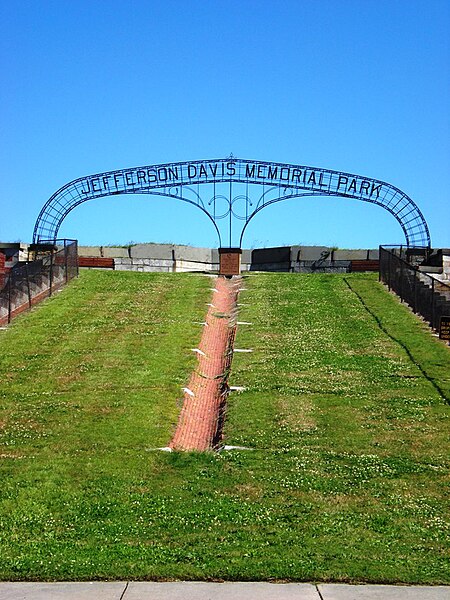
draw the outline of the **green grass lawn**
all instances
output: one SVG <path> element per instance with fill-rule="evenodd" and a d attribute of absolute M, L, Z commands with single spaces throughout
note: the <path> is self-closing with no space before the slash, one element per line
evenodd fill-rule
<path fill-rule="evenodd" d="M 253 354 L 235 354 L 230 383 L 248 388 L 230 396 L 224 443 L 254 448 L 216 453 L 161 453 L 150 449 L 167 445 L 177 418 L 182 388 L 196 360 L 190 349 L 198 343 L 201 329 L 192 322 L 203 318 L 212 281 L 201 275 L 155 275 L 91 271 L 0 334 L 0 468 L 0 579 L 227 579 L 449 583 L 449 437 L 450 349 L 431 336 L 429 330 L 370 275 L 318 275 L 258 274 L 247 276 L 240 319 L 254 324 L 239 327 L 236 346 L 253 348 Z"/>

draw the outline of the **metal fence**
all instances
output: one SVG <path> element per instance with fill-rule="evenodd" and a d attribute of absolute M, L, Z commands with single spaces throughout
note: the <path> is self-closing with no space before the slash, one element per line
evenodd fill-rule
<path fill-rule="evenodd" d="M 78 249 L 76 240 L 58 240 L 49 244 L 47 251 L 39 250 L 34 253 L 34 260 L 14 267 L 5 275 L 0 292 L 0 324 L 9 323 L 13 317 L 36 304 L 45 298 L 52 295 L 59 288 L 78 275 Z"/>
<path fill-rule="evenodd" d="M 439 330 L 440 321 L 441 317 L 450 315 L 450 286 L 436 278 L 419 270 L 416 264 L 419 255 L 426 256 L 420 249 L 393 248 L 380 246 L 380 267 L 379 276 L 382 281 L 399 296 L 401 300 L 407 303 L 415 313 L 420 314 L 430 325 L 434 330 Z"/>

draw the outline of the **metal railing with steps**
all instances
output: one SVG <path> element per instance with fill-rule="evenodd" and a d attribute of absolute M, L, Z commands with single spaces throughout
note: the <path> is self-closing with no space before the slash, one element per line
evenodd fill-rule
<path fill-rule="evenodd" d="M 402 302 L 406 302 L 414 312 L 421 315 L 435 331 L 439 330 L 441 317 L 450 316 L 450 285 L 441 279 L 423 271 L 417 266 L 413 266 L 403 258 L 402 248 L 387 248 L 380 245 L 380 280 L 399 296 Z"/>

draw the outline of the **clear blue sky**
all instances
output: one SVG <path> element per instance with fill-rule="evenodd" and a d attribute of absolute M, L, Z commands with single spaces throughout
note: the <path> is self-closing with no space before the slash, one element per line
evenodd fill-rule
<path fill-rule="evenodd" d="M 419 206 L 428 222 L 434 247 L 450 246 L 450 0 L 231 0 L 226 2 L 214 0 L 18 0 L 0 3 L 0 168 L 1 186 L 0 241 L 31 241 L 34 223 L 43 204 L 62 185 L 75 178 L 107 170 L 166 162 L 226 157 L 232 152 L 235 157 L 324 167 L 382 179 L 404 190 Z M 248 227 L 244 247 L 292 244 L 320 244 L 344 247 L 376 247 L 380 243 L 404 243 L 403 233 L 395 219 L 382 208 L 346 199 L 316 197 L 286 201 L 263 210 Z M 78 207 L 66 218 L 59 235 L 78 239 L 83 244 L 104 244 L 152 241 L 217 246 L 214 229 L 198 209 L 172 199 L 130 195 L 93 200 Z"/>

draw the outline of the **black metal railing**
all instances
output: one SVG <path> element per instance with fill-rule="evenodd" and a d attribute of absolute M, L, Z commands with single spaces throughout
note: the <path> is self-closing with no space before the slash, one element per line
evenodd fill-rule
<path fill-rule="evenodd" d="M 13 267 L 3 278 L 3 283 L 0 290 L 0 324 L 9 323 L 14 316 L 27 309 L 46 297 L 51 296 L 53 292 L 78 275 L 78 249 L 76 240 L 57 240 L 51 243 L 46 251 L 37 249 L 34 253 L 34 260 Z"/>
<path fill-rule="evenodd" d="M 438 330 L 441 317 L 450 315 L 450 286 L 436 278 L 419 270 L 416 258 L 422 254 L 421 249 L 417 249 L 398 247 L 386 247 L 380 246 L 380 267 L 379 274 L 380 280 L 384 283 L 399 296 L 402 302 L 406 302 L 414 312 L 419 314 L 427 321 L 433 329 Z"/>

